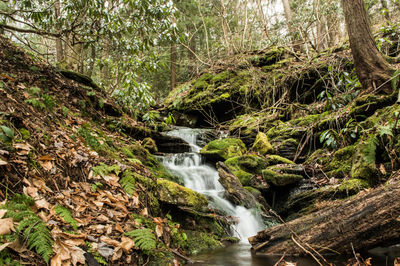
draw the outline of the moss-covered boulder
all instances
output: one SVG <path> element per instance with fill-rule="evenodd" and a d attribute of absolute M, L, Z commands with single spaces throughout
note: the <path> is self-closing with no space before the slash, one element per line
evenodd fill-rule
<path fill-rule="evenodd" d="M 287 164 L 279 164 L 281 165 L 272 166 L 262 171 L 262 174 L 264 178 L 267 182 L 276 186 L 281 187 L 294 184 L 297 183 L 303 179 L 303 177 L 300 173 L 304 173 L 304 169 L 300 166 L 299 165 Z"/>
<path fill-rule="evenodd" d="M 208 159 L 215 161 L 224 161 L 230 158 L 243 155 L 247 150 L 245 145 L 240 139 L 230 138 L 225 138 L 227 139 L 214 140 L 209 143 L 199 152 Z"/>
<path fill-rule="evenodd" d="M 253 150 L 261 154 L 261 155 L 272 154 L 276 151 L 275 150 L 269 141 L 267 136 L 262 132 L 258 132 L 254 143 L 252 147 Z"/>
<path fill-rule="evenodd" d="M 225 161 L 225 165 L 238 177 L 242 185 L 250 185 L 250 181 L 253 175 L 260 175 L 261 173 L 268 165 L 265 158 L 259 156 L 254 154 L 245 154 L 247 155 L 233 157 Z"/>
<path fill-rule="evenodd" d="M 152 153 L 158 152 L 158 149 L 155 141 L 151 138 L 144 138 L 142 142 L 142 146 L 148 150 Z"/>
<path fill-rule="evenodd" d="M 351 168 L 352 170 L 352 165 L 353 155 L 355 151 L 355 145 L 351 145 L 338 150 L 333 154 L 333 157 L 327 165 L 323 167 L 324 172 L 326 173 L 328 177 L 341 178 L 343 178 L 347 176 L 350 176 Z"/>
<path fill-rule="evenodd" d="M 194 210 L 203 211 L 207 210 L 208 201 L 203 195 L 190 189 L 168 180 L 162 179 L 157 179 L 157 189 L 160 201 L 166 203 L 186 207 L 193 208 Z"/>

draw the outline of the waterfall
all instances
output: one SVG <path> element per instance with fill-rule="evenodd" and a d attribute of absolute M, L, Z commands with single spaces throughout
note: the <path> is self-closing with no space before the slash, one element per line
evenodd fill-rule
<path fill-rule="evenodd" d="M 206 196 L 209 200 L 211 207 L 221 212 L 227 216 L 232 216 L 237 222 L 231 225 L 232 235 L 240 238 L 242 242 L 248 242 L 247 237 L 254 235 L 264 227 L 261 217 L 256 209 L 247 209 L 242 206 L 236 206 L 224 198 L 225 188 L 218 182 L 219 175 L 215 167 L 208 165 L 199 153 L 201 149 L 196 143 L 199 130 L 187 128 L 179 128 L 168 133 L 168 135 L 182 138 L 190 144 L 191 148 L 191 152 L 166 155 L 163 159 L 162 163 L 170 173 L 181 178 L 185 186 Z"/>

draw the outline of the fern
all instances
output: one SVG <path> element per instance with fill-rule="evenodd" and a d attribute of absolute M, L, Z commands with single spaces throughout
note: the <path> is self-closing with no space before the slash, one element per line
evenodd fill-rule
<path fill-rule="evenodd" d="M 133 176 L 132 172 L 131 172 L 127 170 L 127 171 L 124 172 L 123 176 L 120 180 L 119 182 L 124 191 L 131 196 L 134 193 L 135 183 L 136 182 L 134 177 Z"/>
<path fill-rule="evenodd" d="M 16 222 L 21 222 L 17 228 L 18 233 L 23 236 L 23 240 L 27 245 L 29 249 L 33 250 L 42 257 L 48 263 L 53 252 L 52 250 L 53 240 L 50 231 L 47 227 L 45 223 L 33 212 L 31 208 L 34 204 L 34 200 L 31 198 L 25 195 L 16 194 L 4 207 L 7 209 L 6 217 L 10 217 Z"/>
<path fill-rule="evenodd" d="M 371 134 L 366 142 L 366 147 L 365 145 L 364 151 L 365 161 L 369 163 L 375 163 L 376 157 L 376 149 L 379 144 L 379 141 L 377 137 Z"/>
<path fill-rule="evenodd" d="M 145 228 L 143 229 L 138 229 L 128 232 L 125 233 L 125 235 L 131 237 L 134 241 L 136 246 L 145 251 L 147 251 L 152 250 L 156 248 L 156 239 L 151 229 Z"/>
<path fill-rule="evenodd" d="M 60 216 L 63 220 L 72 226 L 74 230 L 76 230 L 78 229 L 78 225 L 77 221 L 73 218 L 69 209 L 63 206 L 59 205 L 57 205 L 56 207 L 55 205 L 55 210 L 56 214 Z"/>

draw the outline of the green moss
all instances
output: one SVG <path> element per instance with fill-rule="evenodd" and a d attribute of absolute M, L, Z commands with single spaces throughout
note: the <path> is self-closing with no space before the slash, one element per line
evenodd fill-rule
<path fill-rule="evenodd" d="M 344 192 L 351 195 L 355 194 L 364 189 L 366 189 L 370 187 L 370 186 L 367 181 L 359 179 L 349 179 L 344 181 L 343 181 L 337 189 L 340 192 Z"/>
<path fill-rule="evenodd" d="M 217 86 L 221 85 L 222 83 L 227 81 L 228 80 L 233 77 L 233 73 L 231 71 L 227 70 L 213 76 L 210 81 L 211 82 L 215 84 Z"/>
<path fill-rule="evenodd" d="M 22 128 L 20 129 L 19 130 L 20 134 L 21 134 L 23 139 L 26 140 L 28 140 L 30 137 L 30 133 L 27 129 L 23 128 Z"/>
<path fill-rule="evenodd" d="M 225 165 L 230 169 L 235 176 L 237 176 L 240 181 L 242 185 L 249 184 L 250 180 L 250 178 L 254 175 L 241 169 L 238 162 L 239 156 L 228 159 L 228 160 L 225 161 Z"/>
<path fill-rule="evenodd" d="M 298 182 L 303 179 L 303 176 L 294 174 L 280 173 L 278 173 L 270 169 L 262 170 L 262 174 L 265 181 L 278 187 L 290 185 Z"/>
<path fill-rule="evenodd" d="M 257 189 L 249 186 L 244 186 L 244 190 L 245 189 L 249 192 L 256 198 L 260 196 L 261 196 L 261 192 Z"/>
<path fill-rule="evenodd" d="M 316 163 L 320 165 L 324 165 L 328 164 L 331 160 L 331 156 L 328 156 L 328 155 L 325 149 L 319 149 L 315 151 L 307 158 L 305 164 L 314 164 Z"/>
<path fill-rule="evenodd" d="M 294 164 L 294 162 L 290 160 L 285 158 L 278 155 L 268 155 L 266 159 L 267 165 L 269 166 L 279 164 Z"/>
<path fill-rule="evenodd" d="M 354 155 L 355 149 L 355 145 L 352 145 L 338 150 L 334 153 L 333 157 L 328 164 L 328 165 L 323 168 L 323 169 L 329 177 L 342 178 L 349 175 L 351 171 L 352 167 L 353 153 Z"/>
<path fill-rule="evenodd" d="M 154 140 L 150 138 L 144 138 L 142 142 L 142 146 L 151 152 L 158 152 L 158 149 L 156 144 Z"/>
<path fill-rule="evenodd" d="M 162 179 L 157 179 L 157 189 L 159 196 L 159 200 L 171 204 L 182 206 L 190 207 L 194 209 L 199 211 L 204 210 L 207 206 L 208 202 L 206 198 L 201 194 L 190 189 L 182 186 L 174 182 L 168 180 Z"/>
<path fill-rule="evenodd" d="M 231 138 L 227 138 L 225 139 L 212 141 L 205 146 L 200 152 L 203 155 L 211 159 L 220 160 L 225 160 L 236 156 L 240 156 L 246 152 L 247 151 L 246 147 L 243 142 L 239 139 Z"/>
<path fill-rule="evenodd" d="M 209 233 L 200 232 L 188 230 L 184 231 L 187 235 L 188 239 L 187 247 L 188 249 L 188 253 L 194 255 L 208 250 L 213 249 L 220 247 L 223 247 L 222 243 L 216 239 L 214 235 Z"/>
<path fill-rule="evenodd" d="M 273 147 L 270 143 L 267 136 L 262 132 L 259 132 L 256 137 L 255 141 L 252 148 L 253 148 L 253 150 L 263 155 L 275 153 L 275 149 Z"/>
<path fill-rule="evenodd" d="M 354 179 L 360 179 L 365 180 L 369 182 L 369 184 L 373 185 L 377 183 L 379 178 L 379 172 L 377 168 L 375 163 L 376 157 L 375 152 L 376 148 L 376 144 L 374 143 L 374 139 L 375 138 L 371 137 L 365 141 L 361 141 L 356 145 L 353 159 L 353 163 L 351 171 L 351 177 Z"/>

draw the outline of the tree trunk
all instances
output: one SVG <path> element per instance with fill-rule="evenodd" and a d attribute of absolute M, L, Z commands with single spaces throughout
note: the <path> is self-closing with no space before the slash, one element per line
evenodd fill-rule
<path fill-rule="evenodd" d="M 257 0 L 257 4 L 260 16 L 262 26 L 263 30 L 264 37 L 269 38 L 268 28 L 267 23 L 263 9 L 262 5 L 261 0 Z"/>
<path fill-rule="evenodd" d="M 340 29 L 339 24 L 340 26 L 339 17 L 336 11 L 337 10 L 333 10 L 329 15 L 327 18 L 328 29 L 329 41 L 329 45 L 330 47 L 335 46 L 338 42 L 340 38 Z"/>
<path fill-rule="evenodd" d="M 177 70 L 177 48 L 175 43 L 171 44 L 171 56 L 170 75 L 170 88 L 171 90 L 175 88 L 177 84 L 176 74 Z"/>
<path fill-rule="evenodd" d="M 93 44 L 91 46 L 91 53 L 90 60 L 91 58 L 89 65 L 88 63 L 88 68 L 87 75 L 90 77 L 92 77 L 95 63 L 96 57 L 96 46 L 97 45 Z"/>
<path fill-rule="evenodd" d="M 348 254 L 352 252 L 352 245 L 356 252 L 364 251 L 379 245 L 387 246 L 398 243 L 400 231 L 400 180 L 392 180 L 389 183 L 370 191 L 364 191 L 353 197 L 345 201 L 337 201 L 318 211 L 283 224 L 261 231 L 255 236 L 249 238 L 249 241 L 252 245 L 252 250 L 259 254 L 274 254 L 307 255 L 305 249 L 314 254 L 317 252 L 328 253 L 334 251 L 344 254 Z"/>
<path fill-rule="evenodd" d="M 63 61 L 64 59 L 64 54 L 63 49 L 62 42 L 61 38 L 56 38 L 56 55 L 57 61 L 58 63 Z M 60 0 L 56 0 L 54 3 L 55 15 L 57 19 L 61 16 L 61 11 Z M 58 30 L 60 29 L 58 28 L 57 28 Z"/>
<path fill-rule="evenodd" d="M 301 47 L 300 40 L 298 34 L 292 24 L 292 11 L 291 9 L 289 0 L 282 0 L 283 7 L 287 25 L 288 26 L 288 30 L 291 36 L 292 40 L 292 46 L 295 51 L 301 51 Z"/>
<path fill-rule="evenodd" d="M 350 45 L 356 69 L 357 75 L 364 89 L 373 89 L 389 91 L 391 90 L 391 84 L 390 79 L 393 71 L 388 63 L 384 59 L 377 48 L 371 33 L 370 26 L 367 13 L 365 9 L 365 5 L 363 0 L 342 0 L 342 5 L 344 12 L 347 30 L 349 37 Z"/>

